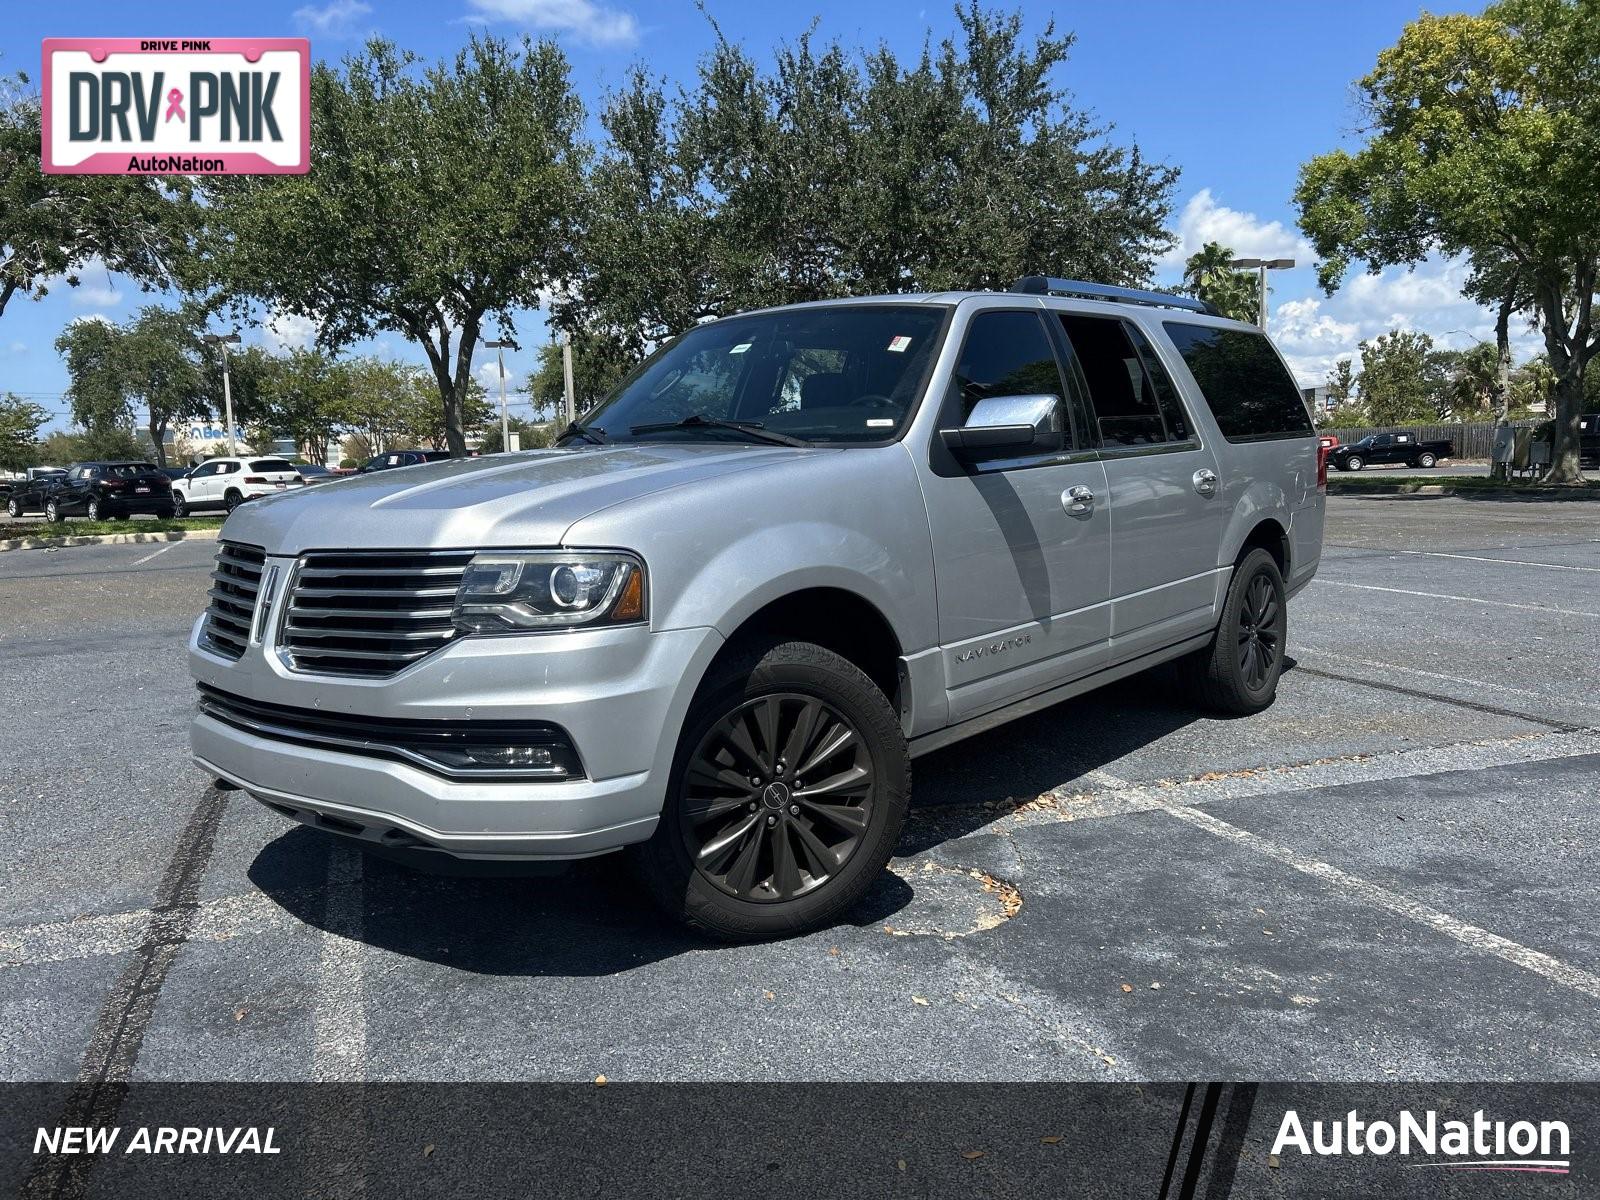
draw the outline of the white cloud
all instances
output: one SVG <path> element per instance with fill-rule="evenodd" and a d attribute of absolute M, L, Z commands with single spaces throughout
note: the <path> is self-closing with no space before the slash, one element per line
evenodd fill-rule
<path fill-rule="evenodd" d="M 579 43 L 599 47 L 623 47 L 635 45 L 639 39 L 639 24 L 632 13 L 608 7 L 593 0 L 468 0 L 475 17 L 513 22 L 535 30 L 570 35 Z"/>
<path fill-rule="evenodd" d="M 1309 243 L 1279 221 L 1264 221 L 1255 214 L 1234 209 L 1218 202 L 1209 188 L 1204 188 L 1188 200 L 1180 214 L 1176 234 L 1179 241 L 1158 261 L 1158 267 L 1181 269 L 1186 259 L 1208 242 L 1218 242 L 1234 251 L 1239 257 L 1293 258 L 1302 264 L 1311 260 L 1313 254 Z"/>
<path fill-rule="evenodd" d="M 12 355 L 20 355 L 26 353 L 28 348 L 26 344 L 20 341 L 12 341 L 8 347 L 8 353 Z"/>
<path fill-rule="evenodd" d="M 277 352 L 309 348 L 314 342 L 320 329 L 320 323 L 309 317 L 275 311 L 268 319 L 264 328 L 266 338 Z"/>
<path fill-rule="evenodd" d="M 498 404 L 500 381 L 498 363 L 492 352 L 486 351 L 487 361 L 480 362 L 475 371 L 478 381 L 486 390 L 494 401 Z M 521 374 L 508 364 L 506 374 L 506 387 L 508 399 L 516 393 L 521 381 Z"/>
<path fill-rule="evenodd" d="M 294 10 L 293 18 L 300 30 L 326 37 L 338 38 L 350 36 L 355 31 L 359 19 L 371 13 L 371 6 L 359 0 L 332 0 L 323 6 L 307 5 Z"/>
<path fill-rule="evenodd" d="M 117 289 L 103 260 L 97 257 L 87 260 L 73 272 L 79 281 L 78 286 L 70 288 L 71 303 L 79 307 L 106 308 L 121 304 L 122 293 Z M 58 284 L 65 284 L 65 277 L 56 277 L 49 282 L 52 287 Z"/>

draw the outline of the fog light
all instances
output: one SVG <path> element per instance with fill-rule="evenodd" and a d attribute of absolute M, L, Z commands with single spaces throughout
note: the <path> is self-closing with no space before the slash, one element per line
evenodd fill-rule
<path fill-rule="evenodd" d="M 555 763 L 551 748 L 540 746 L 481 746 L 477 747 L 463 747 L 461 753 L 472 762 L 481 765 L 499 767 L 548 767 Z"/>

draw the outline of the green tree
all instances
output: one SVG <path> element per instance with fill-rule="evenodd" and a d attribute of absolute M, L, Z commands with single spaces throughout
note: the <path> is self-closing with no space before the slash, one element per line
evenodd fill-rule
<path fill-rule="evenodd" d="M 130 326 L 120 332 L 124 367 L 123 388 L 135 410 L 142 407 L 146 415 L 146 430 L 158 464 L 166 465 L 165 444 L 173 423 L 204 415 L 210 411 L 205 362 L 206 348 L 201 339 L 205 329 L 206 311 L 199 305 L 187 303 L 177 308 L 146 307 Z"/>
<path fill-rule="evenodd" d="M 1477 15 L 1420 16 L 1357 85 L 1370 138 L 1360 151 L 1327 153 L 1303 165 L 1296 194 L 1301 225 L 1318 250 L 1322 285 L 1331 292 L 1356 261 L 1375 271 L 1389 264 L 1415 264 L 1432 253 L 1465 254 L 1471 266 L 1467 294 L 1489 305 L 1505 301 L 1538 315 L 1555 383 L 1557 444 L 1546 483 L 1578 483 L 1578 420 L 1587 368 L 1600 349 L 1594 303 L 1600 272 L 1600 223 L 1594 218 L 1600 136 L 1600 90 L 1594 83 L 1595 46 L 1600 45 L 1600 5 L 1590 0 L 1501 0 Z"/>
<path fill-rule="evenodd" d="M 575 409 L 580 416 L 594 407 L 614 389 L 635 365 L 637 356 L 617 338 L 599 330 L 580 330 L 573 338 L 573 366 Z M 560 422 L 564 413 L 565 383 L 562 346 L 553 341 L 540 346 L 538 353 L 538 365 L 519 390 L 527 396 L 536 420 Z"/>
<path fill-rule="evenodd" d="M 1437 415 L 1436 405 L 1440 392 L 1441 375 L 1432 354 L 1433 342 L 1429 335 L 1407 330 L 1395 330 L 1359 344 L 1362 366 L 1359 379 L 1360 399 L 1369 420 L 1379 426 L 1399 425 L 1433 420 Z"/>
<path fill-rule="evenodd" d="M 323 351 L 312 349 L 293 349 L 288 355 L 275 361 L 264 379 L 262 391 L 263 412 L 258 421 L 271 430 L 293 439 L 298 451 L 310 461 L 324 463 L 339 429 L 338 417 L 344 392 L 348 384 L 345 367 Z"/>
<path fill-rule="evenodd" d="M 1233 269 L 1228 265 L 1235 257 L 1234 251 L 1216 242 L 1209 242 L 1186 260 L 1183 281 L 1185 289 L 1192 295 L 1211 304 L 1223 315 L 1239 320 L 1253 323 L 1258 319 L 1260 310 L 1260 282 L 1257 274 Z"/>
<path fill-rule="evenodd" d="M 107 268 L 131 277 L 147 289 L 170 281 L 174 265 L 183 255 L 194 212 L 190 180 L 181 176 L 105 176 L 43 173 L 41 169 L 41 101 L 24 74 L 0 79 L 0 315 L 15 295 L 41 297 L 58 278 L 77 287 L 80 270 L 92 260 L 102 260 Z"/>
<path fill-rule="evenodd" d="M 320 322 L 319 344 L 327 351 L 387 329 L 413 339 L 426 351 L 445 441 L 453 454 L 464 454 L 474 352 L 487 321 L 512 330 L 514 311 L 536 306 L 545 290 L 570 272 L 587 147 L 579 135 L 583 112 L 570 84 L 567 60 L 552 42 L 508 43 L 475 35 L 452 61 L 421 69 L 414 57 L 376 39 L 338 70 L 319 65 L 312 80 L 312 168 L 305 176 L 207 177 L 202 186 L 209 202 L 202 279 L 238 300 L 250 298 Z"/>
<path fill-rule="evenodd" d="M 1327 386 L 1331 408 L 1336 409 L 1343 408 L 1351 403 L 1356 393 L 1356 382 L 1351 361 L 1347 358 L 1340 358 L 1327 375 Z"/>
<path fill-rule="evenodd" d="M 0 400 L 0 470 L 16 472 L 39 462 L 38 432 L 50 415 L 40 406 L 7 392 Z"/>
<path fill-rule="evenodd" d="M 92 431 L 127 428 L 134 420 L 127 382 L 130 365 L 127 358 L 127 338 L 121 327 L 105 319 L 89 318 L 73 322 L 56 338 L 55 347 L 64 359 L 69 377 L 67 396 L 73 421 L 82 428 Z"/>
<path fill-rule="evenodd" d="M 777 50 L 770 69 L 719 33 L 692 86 L 672 93 L 641 70 L 610 98 L 601 117 L 606 143 L 593 172 L 581 269 L 556 308 L 562 328 L 604 331 L 633 356 L 703 319 L 750 307 L 858 293 L 1008 287 L 1020 275 L 1043 272 L 1120 283 L 1143 282 L 1172 238 L 1165 230 L 1177 170 L 1146 162 L 1136 147 L 1116 145 L 1108 128 L 1072 105 L 1061 80 L 1073 39 L 1048 25 L 1035 40 L 1024 39 L 1020 15 L 987 12 L 974 2 L 957 9 L 960 31 L 906 64 L 885 47 L 861 56 L 807 36 Z"/>
<path fill-rule="evenodd" d="M 1495 344 L 1488 342 L 1479 342 L 1464 350 L 1445 350 L 1433 352 L 1433 364 L 1442 376 L 1442 398 L 1451 415 L 1460 419 L 1480 416 L 1492 410 L 1498 397 L 1499 357 Z"/>

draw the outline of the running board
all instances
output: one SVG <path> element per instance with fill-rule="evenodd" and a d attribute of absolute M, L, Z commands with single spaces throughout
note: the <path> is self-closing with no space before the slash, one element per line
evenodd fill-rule
<path fill-rule="evenodd" d="M 915 757 L 941 749 L 972 736 L 986 732 L 1021 717 L 1052 706 L 1208 646 L 1213 634 L 1209 631 L 1185 640 L 1022 699 L 912 739 L 908 743 L 911 755 Z"/>

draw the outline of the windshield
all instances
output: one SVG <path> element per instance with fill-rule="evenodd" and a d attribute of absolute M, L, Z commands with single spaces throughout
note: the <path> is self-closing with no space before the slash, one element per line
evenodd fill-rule
<path fill-rule="evenodd" d="M 947 310 L 938 306 L 881 304 L 792 309 L 731 318 L 698 327 L 663 348 L 590 415 L 587 424 L 614 441 L 657 439 L 750 440 L 744 433 L 704 422 L 744 422 L 806 441 L 849 444 L 888 441 L 898 436 L 923 384 Z M 674 424 L 696 416 L 705 420 L 680 429 L 632 430 L 644 426 Z"/>

